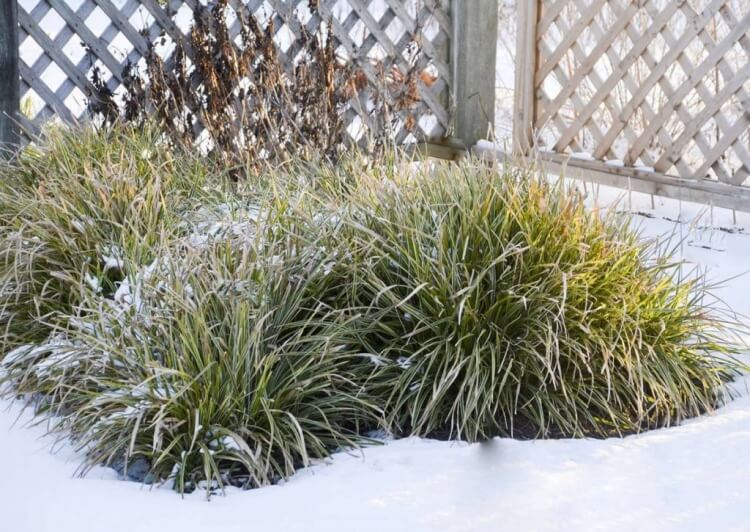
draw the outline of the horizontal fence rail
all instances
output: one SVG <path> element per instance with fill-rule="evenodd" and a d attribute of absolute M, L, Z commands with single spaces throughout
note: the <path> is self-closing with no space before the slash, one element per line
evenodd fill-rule
<path fill-rule="evenodd" d="M 87 115 L 87 98 L 94 93 L 91 76 L 95 66 L 110 90 L 118 96 L 123 80 L 123 72 L 127 64 L 142 65 L 150 43 L 159 42 L 158 51 L 168 65 L 176 40 L 186 38 L 196 8 L 207 3 L 193 0 L 20 0 L 18 12 L 22 108 L 32 124 L 38 124 L 56 116 L 65 121 L 75 121 Z M 450 82 L 449 44 L 452 30 L 449 0 L 318 0 L 318 14 L 312 13 L 307 0 L 235 0 L 229 2 L 231 11 L 244 10 L 261 22 L 273 21 L 280 53 L 289 59 L 294 58 L 303 28 L 313 33 L 330 25 L 340 54 L 356 61 L 372 83 L 377 82 L 375 64 L 386 72 L 394 68 L 407 71 L 415 42 L 421 47 L 420 64 L 435 82 L 419 82 L 421 101 L 413 114 L 418 118 L 414 136 L 403 123 L 398 126 L 397 141 L 404 141 L 415 136 L 419 139 L 442 139 L 450 127 Z M 348 128 L 360 128 L 367 123 L 366 108 L 351 106 L 346 112 Z M 230 13 L 227 20 L 234 21 L 231 31 L 238 35 L 240 23 Z"/>
<path fill-rule="evenodd" d="M 519 3 L 518 69 L 514 134 L 517 146 L 526 153 L 533 146 L 543 159 L 587 171 L 590 176 L 616 184 L 635 183 L 640 190 L 750 210 L 750 2 L 741 0 L 537 0 Z"/>

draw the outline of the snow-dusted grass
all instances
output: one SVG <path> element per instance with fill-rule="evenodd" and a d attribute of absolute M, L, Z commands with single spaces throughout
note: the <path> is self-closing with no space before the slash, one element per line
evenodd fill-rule
<path fill-rule="evenodd" d="M 168 489 L 151 490 L 132 482 L 122 482 L 111 469 L 95 468 L 83 479 L 73 477 L 81 460 L 64 441 L 50 455 L 51 439 L 43 436 L 45 427 L 24 428 L 33 418 L 5 400 L 0 405 L 0 468 L 4 475 L 0 488 L 3 527 L 17 532 L 154 532 L 168 529 L 196 532 L 200 530 L 245 531 L 251 525 L 257 530 L 342 532 L 391 530 L 395 532 L 555 530 L 677 531 L 746 530 L 750 525 L 750 490 L 750 400 L 744 380 L 734 386 L 744 395 L 712 414 L 672 427 L 622 439 L 594 440 L 515 441 L 501 438 L 481 445 L 405 438 L 356 453 L 338 453 L 329 461 L 301 471 L 282 485 L 249 491 L 231 490 L 207 503 L 200 492 L 179 499 Z M 601 188 L 590 204 L 605 205 L 620 197 L 619 208 L 631 211 L 644 234 L 654 236 L 674 233 L 682 238 L 680 257 L 706 268 L 711 279 L 731 279 L 716 293 L 741 315 L 750 315 L 750 277 L 741 275 L 750 269 L 750 216 L 739 214 L 736 224 L 731 213 L 657 198 L 654 210 L 649 197 L 633 193 L 631 202 L 622 192 Z"/>
<path fill-rule="evenodd" d="M 124 127 L 103 132 L 89 126 L 73 129 L 50 127 L 43 138 L 23 151 L 17 161 L 0 167 L 0 356 L 19 345 L 42 342 L 53 329 L 75 313 L 76 308 L 89 294 L 106 297 L 114 292 L 127 273 L 122 268 L 124 256 L 135 263 L 148 264 L 152 259 L 155 245 L 179 230 L 177 213 L 188 208 L 198 194 L 203 204 L 211 203 L 212 194 L 203 190 L 209 180 L 214 188 L 219 180 L 212 180 L 214 169 L 199 158 L 188 154 L 176 155 L 153 149 L 158 133 L 149 127 L 136 132 Z"/>
<path fill-rule="evenodd" d="M 367 442 L 363 435 L 378 424 L 379 408 L 362 397 L 360 378 L 354 374 L 361 359 L 348 314 L 322 304 L 326 285 L 323 278 L 327 255 L 311 256 L 285 233 L 283 241 L 247 236 L 244 245 L 234 248 L 222 240 L 181 254 L 164 252 L 159 260 L 169 266 L 138 285 L 142 295 L 128 309 L 108 300 L 85 301 L 85 311 L 66 332 L 67 340 L 40 350 L 15 353 L 4 364 L 12 387 L 27 394 L 45 393 L 40 410 L 52 416 L 53 429 L 63 437 L 74 436 L 76 447 L 86 452 L 85 468 L 100 464 L 111 465 L 133 480 L 172 485 L 180 493 L 210 486 L 206 496 L 229 485 L 253 488 L 272 484 L 334 451 Z"/>
<path fill-rule="evenodd" d="M 390 430 L 397 434 L 431 435 L 477 441 L 499 435 L 546 437 L 624 434 L 672 424 L 712 409 L 721 399 L 721 383 L 732 376 L 733 366 L 724 356 L 733 353 L 734 318 L 720 312 L 699 276 L 686 274 L 679 261 L 675 261 L 664 243 L 642 239 L 615 212 L 592 213 L 568 186 L 526 170 L 487 167 L 469 162 L 456 166 L 435 165 L 432 170 L 405 175 L 397 171 L 362 182 L 347 200 L 357 222 L 350 247 L 361 272 L 356 284 L 358 302 L 377 318 L 367 347 L 385 361 L 383 372 L 371 381 L 370 389 L 385 388 L 384 409 Z"/>
<path fill-rule="evenodd" d="M 239 189 L 251 189 L 227 181 L 210 161 L 160 145 L 155 131 L 118 126 L 100 132 L 91 127 L 50 129 L 49 134 L 0 170 L 6 178 L 0 189 L 0 331 L 0 383 L 7 384 L 6 393 L 30 398 L 38 414 L 50 418 L 55 430 L 87 452 L 81 471 L 96 464 L 110 465 L 132 479 L 169 483 L 182 493 L 202 484 L 219 490 L 227 483 L 251 488 L 273 483 L 337 448 L 353 447 L 376 422 L 377 408 L 358 398 L 360 382 L 348 374 L 359 354 L 346 313 L 323 304 L 329 282 L 324 271 L 332 258 L 318 252 L 332 237 L 319 245 L 297 227 L 316 223 L 289 215 L 291 196 L 262 202 L 263 219 L 256 202 L 245 202 Z"/>
<path fill-rule="evenodd" d="M 69 189 L 60 177 L 45 183 L 44 175 L 60 169 L 42 153 L 20 194 L 5 196 L 30 205 L 5 218 L 6 238 L 18 240 L 16 232 L 48 229 L 28 237 L 40 251 L 52 248 L 67 270 L 66 287 L 78 295 L 75 301 L 25 319 L 49 327 L 49 339 L 7 343 L 3 365 L 7 394 L 23 393 L 63 440 L 72 435 L 79 462 L 100 476 L 99 464 L 111 465 L 127 477 L 159 482 L 185 492 L 199 487 L 293 485 L 306 474 L 297 470 L 363 441 L 378 426 L 399 436 L 434 433 L 473 440 L 508 434 L 518 421 L 528 429 L 523 435 L 603 435 L 662 426 L 711 409 L 722 401 L 721 381 L 739 366 L 713 354 L 732 351 L 737 324 L 729 319 L 726 334 L 700 284 L 676 283 L 681 267 L 669 267 L 614 216 L 593 213 L 581 205 L 579 196 L 525 171 L 497 170 L 470 162 L 459 165 L 352 165 L 334 172 L 307 165 L 285 174 L 267 174 L 270 192 L 245 195 L 198 180 L 196 186 L 140 195 L 171 161 L 152 166 L 150 149 L 119 151 L 120 163 L 98 166 L 92 152 Z M 112 229 L 79 239 L 76 226 L 87 216 Z M 17 286 L 18 264 L 12 253 L 5 260 L 5 288 Z M 2 308 L 10 324 L 17 316 L 13 289 Z M 109 202 L 105 186 L 109 177 L 125 189 Z M 62 277 L 44 263 L 25 274 Z M 49 283 L 41 282 L 43 289 L 28 300 L 44 299 Z M 589 194 L 590 208 L 603 201 L 601 195 Z M 103 284 L 101 274 L 119 273 Z M 198 208 L 201 193 L 211 197 Z M 307 470 L 329 471 L 318 464 Z"/>

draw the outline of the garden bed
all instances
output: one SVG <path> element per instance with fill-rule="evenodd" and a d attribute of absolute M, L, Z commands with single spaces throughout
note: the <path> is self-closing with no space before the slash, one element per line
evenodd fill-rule
<path fill-rule="evenodd" d="M 182 500 L 170 490 L 144 487 L 136 483 L 120 481 L 112 469 L 94 468 L 85 479 L 73 478 L 81 460 L 64 441 L 50 454 L 54 439 L 44 436 L 44 425 L 31 429 L 23 427 L 32 417 L 4 400 L 0 414 L 0 469 L 4 474 L 0 495 L 4 526 L 11 530 L 77 532 L 163 530 L 165 526 L 186 532 L 201 530 L 323 530 L 331 532 L 402 530 L 411 532 L 442 530 L 596 529 L 609 530 L 720 530 L 748 528 L 748 495 L 746 486 L 750 473 L 750 401 L 742 379 L 733 386 L 744 395 L 713 414 L 672 427 L 622 439 L 520 442 L 504 439 L 474 445 L 411 438 L 350 453 L 338 453 L 330 460 L 302 470 L 282 485 L 247 492 L 234 489 L 206 504 L 203 493 L 193 493 Z M 737 312 L 750 315 L 750 278 L 732 278 L 745 272 L 750 261 L 749 219 L 740 214 L 736 226 L 730 212 L 715 210 L 712 229 L 699 230 L 689 224 L 702 207 L 657 200 L 657 209 L 651 210 L 649 197 L 634 194 L 630 207 L 647 235 L 676 232 L 686 238 L 681 256 L 710 269 L 713 279 L 731 279 L 718 292 Z M 622 192 L 602 189 L 602 203 Z M 673 222 L 681 214 L 686 223 Z M 697 226 L 707 223 L 707 212 Z"/>

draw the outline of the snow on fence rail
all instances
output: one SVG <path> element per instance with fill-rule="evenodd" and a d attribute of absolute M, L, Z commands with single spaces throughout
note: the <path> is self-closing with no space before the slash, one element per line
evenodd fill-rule
<path fill-rule="evenodd" d="M 94 94 L 90 76 L 95 65 L 100 70 L 108 87 L 117 95 L 126 63 L 138 64 L 146 54 L 149 44 L 163 35 L 167 44 L 157 47 L 167 61 L 174 48 L 170 43 L 185 36 L 197 5 L 207 3 L 195 0 L 20 0 L 18 4 L 20 96 L 33 105 L 32 122 L 38 123 L 56 115 L 67 122 L 85 116 L 87 96 Z M 350 56 L 356 51 L 356 59 L 371 80 L 376 79 L 370 60 L 380 60 L 385 67 L 408 68 L 410 45 L 417 38 L 422 51 L 420 61 L 438 80 L 429 86 L 422 84 L 417 136 L 423 139 L 441 139 L 450 127 L 450 110 L 449 88 L 451 77 L 448 45 L 453 29 L 448 0 L 319 0 L 319 14 L 312 13 L 306 0 L 232 0 L 228 3 L 234 11 L 242 9 L 264 22 L 272 17 L 281 53 L 293 58 L 303 26 L 313 32 L 330 21 L 340 52 Z M 347 122 L 352 128 L 366 122 L 365 110 L 352 106 L 347 112 Z M 399 136 L 402 140 L 408 134 L 402 126 Z M 240 30 L 235 16 L 233 32 Z"/>
<path fill-rule="evenodd" d="M 532 0 L 519 2 L 519 20 L 514 137 L 517 145 L 524 153 L 535 147 L 542 158 L 556 165 L 567 165 L 572 174 L 656 194 L 750 210 L 750 2 L 743 0 Z"/>

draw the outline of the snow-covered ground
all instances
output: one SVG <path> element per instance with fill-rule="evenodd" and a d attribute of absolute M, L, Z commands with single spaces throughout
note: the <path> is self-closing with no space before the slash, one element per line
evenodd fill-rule
<path fill-rule="evenodd" d="M 11 532 L 144 532 L 170 530 L 192 532 L 201 530 L 232 531 L 375 531 L 626 530 L 750 530 L 750 399 L 745 378 L 735 386 L 745 395 L 712 415 L 679 426 L 623 439 L 520 442 L 502 439 L 474 445 L 413 439 L 397 441 L 355 453 L 336 455 L 331 461 L 300 472 L 283 485 L 246 492 L 232 490 L 207 502 L 202 492 L 181 498 L 169 489 L 153 489 L 118 479 L 113 471 L 99 467 L 82 480 L 75 475 L 80 459 L 62 442 L 52 454 L 53 441 L 44 435 L 44 426 L 26 427 L 31 418 L 18 405 L 0 401 L 0 530 Z M 738 215 L 736 222 L 730 211 L 711 211 L 658 198 L 652 210 L 650 197 L 634 194 L 630 201 L 625 197 L 619 207 L 644 214 L 634 216 L 647 236 L 674 232 L 684 242 L 680 250 L 686 259 L 708 267 L 713 279 L 735 277 L 750 267 L 750 233 L 750 215 Z M 750 275 L 729 280 L 719 293 L 737 312 L 750 315 Z M 607 204 L 623 192 L 587 187 L 592 203 Z"/>

